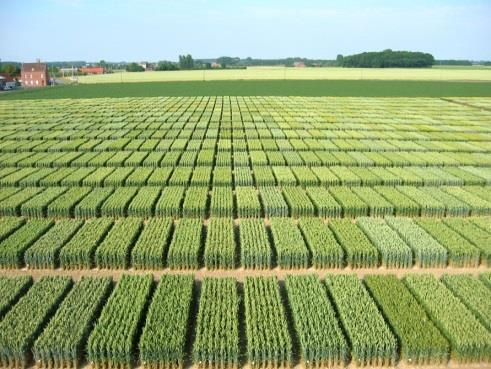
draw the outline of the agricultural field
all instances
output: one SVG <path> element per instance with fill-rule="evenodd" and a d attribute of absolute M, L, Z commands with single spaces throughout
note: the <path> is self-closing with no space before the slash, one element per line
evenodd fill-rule
<path fill-rule="evenodd" d="M 204 368 L 309 368 L 351 366 L 487 366 L 491 361 L 491 99 L 485 97 L 411 98 L 193 96 L 189 97 L 54 99 L 0 101 L 0 367 L 79 368 L 108 369 L 141 367 L 151 369 L 200 367 Z"/>
<path fill-rule="evenodd" d="M 241 268 L 260 269 L 345 268 L 478 267 L 491 265 L 490 230 L 482 225 L 491 217 L 491 128 L 489 124 L 491 113 L 485 110 L 487 99 L 452 99 L 226 98 L 186 98 L 67 100 L 2 103 L 0 135 L 0 217 L 4 224 L 0 242 L 0 264 L 3 268 L 126 269 L 228 269 Z"/>
<path fill-rule="evenodd" d="M 245 69 L 190 70 L 176 71 L 157 71 L 134 73 L 124 72 L 117 72 L 110 74 L 81 76 L 77 78 L 80 83 L 107 83 L 130 82 L 154 82 L 236 80 L 326 80 L 412 80 L 475 81 L 491 81 L 491 67 L 477 67 L 454 68 L 435 67 L 431 68 L 342 68 L 338 67 L 308 68 L 262 67 L 249 67 Z"/>
<path fill-rule="evenodd" d="M 382 79 L 249 79 L 232 80 L 222 79 L 212 80 L 160 81 L 124 82 L 118 81 L 99 83 L 77 83 L 34 89 L 22 89 L 0 94 L 0 100 L 73 99 L 125 98 L 170 96 L 175 97 L 230 96 L 292 96 L 315 97 L 326 96 L 351 97 L 491 97 L 491 78 L 479 80 L 442 80 Z M 139 75 L 148 73 L 127 73 Z M 491 68 L 486 72 L 491 75 Z"/>
<path fill-rule="evenodd" d="M 478 276 L 448 275 L 438 278 L 430 274 L 407 275 L 399 279 L 394 275 L 368 275 L 363 280 L 352 274 L 288 275 L 283 282 L 274 277 L 248 277 L 240 283 L 233 278 L 207 277 L 200 281 L 195 280 L 191 274 L 165 275 L 155 281 L 150 275 L 124 275 L 116 281 L 106 277 L 83 277 L 77 280 L 60 276 L 47 276 L 34 280 L 29 277 L 0 277 L 2 318 L 0 322 L 0 365 L 5 368 L 25 368 L 34 362 L 41 368 L 76 368 L 90 362 L 92 368 L 176 368 L 189 367 L 232 368 L 248 364 L 252 367 L 284 368 L 299 365 L 306 368 L 341 367 L 350 363 L 359 366 L 428 365 L 443 365 L 450 361 L 453 366 L 489 363 L 491 346 L 489 326 L 491 319 L 489 273 Z"/>

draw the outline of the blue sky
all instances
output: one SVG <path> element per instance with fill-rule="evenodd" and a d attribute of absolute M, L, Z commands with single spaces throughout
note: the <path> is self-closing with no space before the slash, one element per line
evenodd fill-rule
<path fill-rule="evenodd" d="M 29 61 L 38 58 L 45 60 L 79 60 L 96 61 L 103 59 L 112 61 L 175 60 L 180 53 L 190 53 L 195 57 L 233 56 L 271 58 L 293 56 L 316 58 L 335 58 L 338 53 L 347 54 L 391 48 L 397 50 L 419 50 L 432 53 L 437 59 L 462 58 L 478 60 L 491 60 L 491 1 L 465 0 L 402 1 L 304 0 L 254 0 L 250 1 L 218 0 L 0 0 L 0 6 L 3 16 L 0 25 L 0 59 L 5 60 Z"/>

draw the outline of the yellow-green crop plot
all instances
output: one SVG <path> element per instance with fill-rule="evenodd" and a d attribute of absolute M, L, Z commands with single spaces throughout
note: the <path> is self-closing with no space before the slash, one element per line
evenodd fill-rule
<path fill-rule="evenodd" d="M 80 83 L 102 83 L 135 82 L 197 81 L 240 80 L 316 80 L 320 79 L 337 80 L 415 80 L 472 81 L 491 81 L 491 68 L 476 67 L 463 69 L 457 68 L 436 68 L 414 69 L 392 68 L 383 69 L 373 68 L 295 68 L 273 67 L 251 67 L 246 69 L 171 71 L 137 72 L 118 72 L 110 74 L 81 76 L 77 78 Z"/>

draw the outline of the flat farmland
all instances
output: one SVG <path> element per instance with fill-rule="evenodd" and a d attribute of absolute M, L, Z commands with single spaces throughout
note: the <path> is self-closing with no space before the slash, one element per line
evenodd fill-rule
<path fill-rule="evenodd" d="M 256 368 L 367 366 L 484 367 L 491 361 L 491 99 L 483 97 L 411 98 L 239 96 L 196 96 L 26 100 L 0 101 L 0 367 L 23 368 L 34 364 L 42 368 L 90 366 L 94 368 L 179 368 L 183 367 Z"/>
<path fill-rule="evenodd" d="M 250 67 L 243 69 L 190 70 L 176 71 L 155 71 L 135 73 L 124 72 L 116 72 L 110 74 L 79 76 L 79 83 L 106 83 L 129 82 L 159 82 L 182 81 L 253 80 L 320 80 L 324 79 L 331 80 L 421 80 L 458 81 L 491 81 L 491 67 L 477 67 L 446 68 L 442 67 L 426 68 L 344 68 L 336 67 L 314 68 L 257 67 Z"/>
<path fill-rule="evenodd" d="M 491 82 L 479 81 L 426 81 L 404 80 L 239 80 L 216 80 L 212 81 L 183 81 L 114 83 L 70 84 L 37 89 L 29 88 L 1 93 L 0 100 L 72 99 L 124 98 L 153 97 L 190 97 L 213 96 L 279 96 L 320 97 L 324 96 L 339 97 L 441 97 L 491 97 Z"/>

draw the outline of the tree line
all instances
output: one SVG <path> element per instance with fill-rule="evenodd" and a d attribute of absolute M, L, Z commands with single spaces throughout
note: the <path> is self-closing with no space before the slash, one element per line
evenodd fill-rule
<path fill-rule="evenodd" d="M 5 62 L 0 64 L 0 73 L 3 73 L 11 76 L 12 77 L 16 77 L 20 76 L 21 72 L 20 64 L 15 62 L 9 62 L 5 63 Z"/>
<path fill-rule="evenodd" d="M 434 65 L 461 66 L 471 66 L 476 65 L 491 66 L 491 61 L 480 61 L 449 59 L 435 60 L 430 53 L 403 51 L 395 51 L 389 49 L 379 52 L 367 52 L 346 56 L 339 54 L 336 59 L 313 59 L 298 57 L 277 58 L 273 59 L 247 58 L 224 56 L 211 59 L 194 59 L 191 54 L 179 55 L 179 62 L 164 60 L 151 64 L 153 70 L 163 71 L 222 68 L 233 69 L 240 69 L 255 66 L 279 66 L 292 67 L 296 66 L 315 67 L 330 67 L 334 66 L 343 67 L 382 68 L 398 67 L 403 68 L 415 68 L 430 67 Z M 130 72 L 142 72 L 146 70 L 140 63 L 114 62 L 109 62 L 101 60 L 91 65 L 104 67 L 105 73 L 110 73 L 123 69 Z M 55 76 L 60 75 L 60 68 L 79 68 L 88 64 L 84 61 L 55 61 L 47 62 L 50 73 Z M 4 73 L 16 78 L 20 76 L 22 63 L 13 61 L 0 62 L 0 73 Z"/>
<path fill-rule="evenodd" d="M 340 66 L 345 67 L 378 68 L 392 68 L 396 67 L 403 68 L 419 68 L 430 67 L 435 64 L 434 56 L 428 53 L 405 51 L 394 51 L 389 49 L 379 52 L 367 52 L 346 56 L 338 55 L 337 61 Z"/>
<path fill-rule="evenodd" d="M 437 60 L 435 61 L 435 65 L 458 66 L 471 66 L 473 65 L 472 61 L 468 60 L 460 60 L 450 59 L 448 60 Z"/>
<path fill-rule="evenodd" d="M 238 67 L 236 68 L 252 66 L 276 66 L 281 65 L 287 67 L 293 67 L 297 63 L 303 63 L 307 67 L 320 67 L 335 66 L 337 61 L 330 59 L 312 59 L 300 57 L 293 57 L 269 59 L 252 58 L 250 57 L 245 58 L 222 56 L 212 61 L 214 61 L 222 67 Z M 212 60 L 202 59 L 200 61 L 210 61 Z"/>

